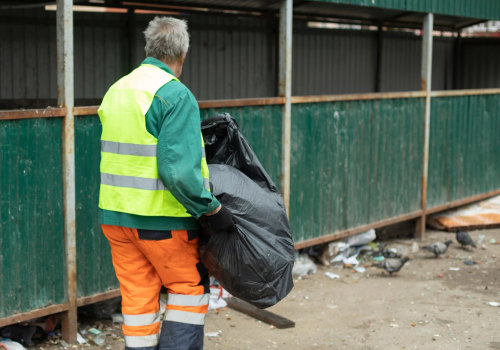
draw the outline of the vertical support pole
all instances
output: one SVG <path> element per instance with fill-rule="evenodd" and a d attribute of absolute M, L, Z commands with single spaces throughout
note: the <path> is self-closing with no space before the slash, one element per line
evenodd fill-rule
<path fill-rule="evenodd" d="M 56 24 L 57 28 L 57 66 L 58 106 L 66 108 L 66 114 L 63 121 L 62 132 L 62 155 L 64 219 L 65 259 L 66 261 L 68 310 L 62 314 L 62 335 L 65 340 L 70 343 L 76 342 L 77 328 L 77 311 L 76 300 L 77 296 L 76 281 L 76 245 L 75 180 L 74 139 L 74 119 L 73 115 L 74 99 L 73 38 L 73 0 L 57 0 Z"/>
<path fill-rule="evenodd" d="M 425 98 L 424 117 L 424 129 L 423 152 L 423 158 L 421 182 L 421 202 L 422 216 L 417 221 L 415 235 L 417 239 L 421 239 L 425 236 L 426 218 L 427 186 L 428 178 L 429 148 L 430 126 L 431 98 L 432 74 L 432 59 L 433 55 L 432 51 L 433 45 L 433 13 L 427 13 L 424 19 L 422 38 L 422 55 L 421 78 L 421 90 L 426 92 Z"/>
<path fill-rule="evenodd" d="M 280 11 L 279 50 L 279 85 L 278 92 L 280 97 L 284 97 L 285 101 L 282 111 L 282 141 L 281 164 L 282 169 L 280 179 L 280 184 L 284 202 L 287 211 L 289 214 L 290 188 L 290 150 L 291 146 L 290 142 L 291 134 L 291 109 L 292 59 L 292 34 L 293 12 L 293 0 L 282 0 Z"/>

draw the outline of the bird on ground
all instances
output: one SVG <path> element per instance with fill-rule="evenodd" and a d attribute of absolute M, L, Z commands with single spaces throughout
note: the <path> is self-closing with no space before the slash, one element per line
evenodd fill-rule
<path fill-rule="evenodd" d="M 475 248 L 476 248 L 476 246 L 474 242 L 467 232 L 459 230 L 459 231 L 456 232 L 456 238 L 457 242 L 461 245 L 461 248 L 463 248 L 467 246 L 471 246 Z"/>
<path fill-rule="evenodd" d="M 428 245 L 422 247 L 423 250 L 426 250 L 434 254 L 436 258 L 445 253 L 452 242 L 451 240 L 448 240 L 444 242 L 436 242 L 432 244 Z"/>
<path fill-rule="evenodd" d="M 382 268 L 386 271 L 391 275 L 401 270 L 402 267 L 410 260 L 408 256 L 400 259 L 387 259 L 384 261 L 380 263 L 376 263 L 371 266 Z"/>

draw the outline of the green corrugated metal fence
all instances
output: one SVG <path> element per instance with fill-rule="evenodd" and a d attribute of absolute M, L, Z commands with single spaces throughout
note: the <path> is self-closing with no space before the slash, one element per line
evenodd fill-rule
<path fill-rule="evenodd" d="M 455 16 L 477 18 L 483 18 L 493 20 L 500 19 L 500 1 L 496 0 L 409 0 L 311 0 L 311 1 L 343 4 L 385 8 L 419 12 L 430 12 L 440 14 Z"/>
<path fill-rule="evenodd" d="M 420 208 L 420 178 L 422 169 L 423 113 L 424 99 L 387 99 L 377 100 L 306 104 L 300 104 L 292 106 L 292 141 L 290 218 L 295 240 L 300 241 L 334 233 L 346 229 L 412 212 Z"/>
<path fill-rule="evenodd" d="M 61 153 L 61 119 L 37 119 L 0 121 L 0 318 L 21 312 L 28 311 L 52 304 L 62 303 L 66 301 L 66 269 L 64 252 Z"/>
<path fill-rule="evenodd" d="M 76 202 L 76 233 L 77 255 L 77 287 L 78 297 L 88 296 L 108 290 L 118 288 L 118 282 L 115 277 L 114 270 L 112 265 L 109 245 L 107 240 L 103 235 L 97 219 L 97 206 L 100 180 L 99 175 L 101 126 L 98 116 L 75 117 L 75 170 Z"/>
<path fill-rule="evenodd" d="M 428 201 L 427 206 L 429 208 L 494 190 L 500 188 L 500 95 L 479 95 L 475 96 L 443 97 L 432 98 L 429 158 L 428 189 Z"/>
<path fill-rule="evenodd" d="M 423 145 L 423 98 L 389 98 L 355 101 L 293 104 L 292 109 L 290 219 L 295 241 L 299 242 L 414 212 L 420 210 Z M 0 318 L 67 301 L 65 293 L 66 277 L 64 254 L 61 155 L 61 118 L 42 118 L 0 121 L 0 220 Z M 457 97 L 435 97 L 432 101 L 429 169 L 428 208 L 500 188 L 500 94 Z M 111 263 L 109 248 L 97 222 L 100 145 L 100 125 L 97 115 L 75 117 L 77 269 L 78 297 L 90 296 L 118 287 Z M 281 105 L 223 108 L 202 110 L 202 118 L 210 117 L 219 112 L 228 112 L 234 117 L 264 166 L 278 185 L 281 172 Z"/>

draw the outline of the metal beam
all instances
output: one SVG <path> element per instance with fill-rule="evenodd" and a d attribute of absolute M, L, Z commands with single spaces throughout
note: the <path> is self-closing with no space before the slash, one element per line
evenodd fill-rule
<path fill-rule="evenodd" d="M 429 150 L 431 100 L 432 71 L 433 43 L 433 20 L 434 18 L 432 13 L 428 13 L 424 18 L 422 40 L 422 55 L 421 78 L 421 90 L 426 92 L 424 114 L 424 129 L 423 152 L 421 183 L 421 205 L 422 215 L 417 221 L 415 235 L 417 239 L 421 239 L 425 236 L 427 190 Z"/>
<path fill-rule="evenodd" d="M 293 0 L 283 0 L 281 4 L 280 13 L 279 38 L 279 78 L 278 93 L 280 97 L 284 97 L 285 101 L 282 111 L 282 141 L 281 164 L 282 169 L 280 179 L 280 185 L 285 207 L 289 214 L 290 182 L 290 158 L 291 118 L 291 104 L 292 66 L 292 34 L 293 12 Z"/>
<path fill-rule="evenodd" d="M 67 289 L 66 293 L 68 300 L 68 310 L 62 313 L 62 335 L 65 340 L 70 343 L 76 342 L 77 326 L 77 307 L 76 262 L 75 185 L 74 135 L 74 118 L 73 114 L 74 100 L 73 37 L 73 0 L 57 0 L 56 26 L 57 34 L 57 68 L 58 106 L 67 110 L 63 120 L 62 135 L 63 194 L 64 210 L 64 230 Z"/>

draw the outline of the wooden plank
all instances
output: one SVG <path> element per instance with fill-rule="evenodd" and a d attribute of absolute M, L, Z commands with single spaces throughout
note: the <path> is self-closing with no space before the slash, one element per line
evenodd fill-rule
<path fill-rule="evenodd" d="M 260 309 L 242 300 L 235 297 L 225 299 L 229 307 L 235 310 L 243 313 L 281 329 L 287 328 L 291 328 L 295 326 L 295 322 L 278 315 L 269 311 Z"/>

